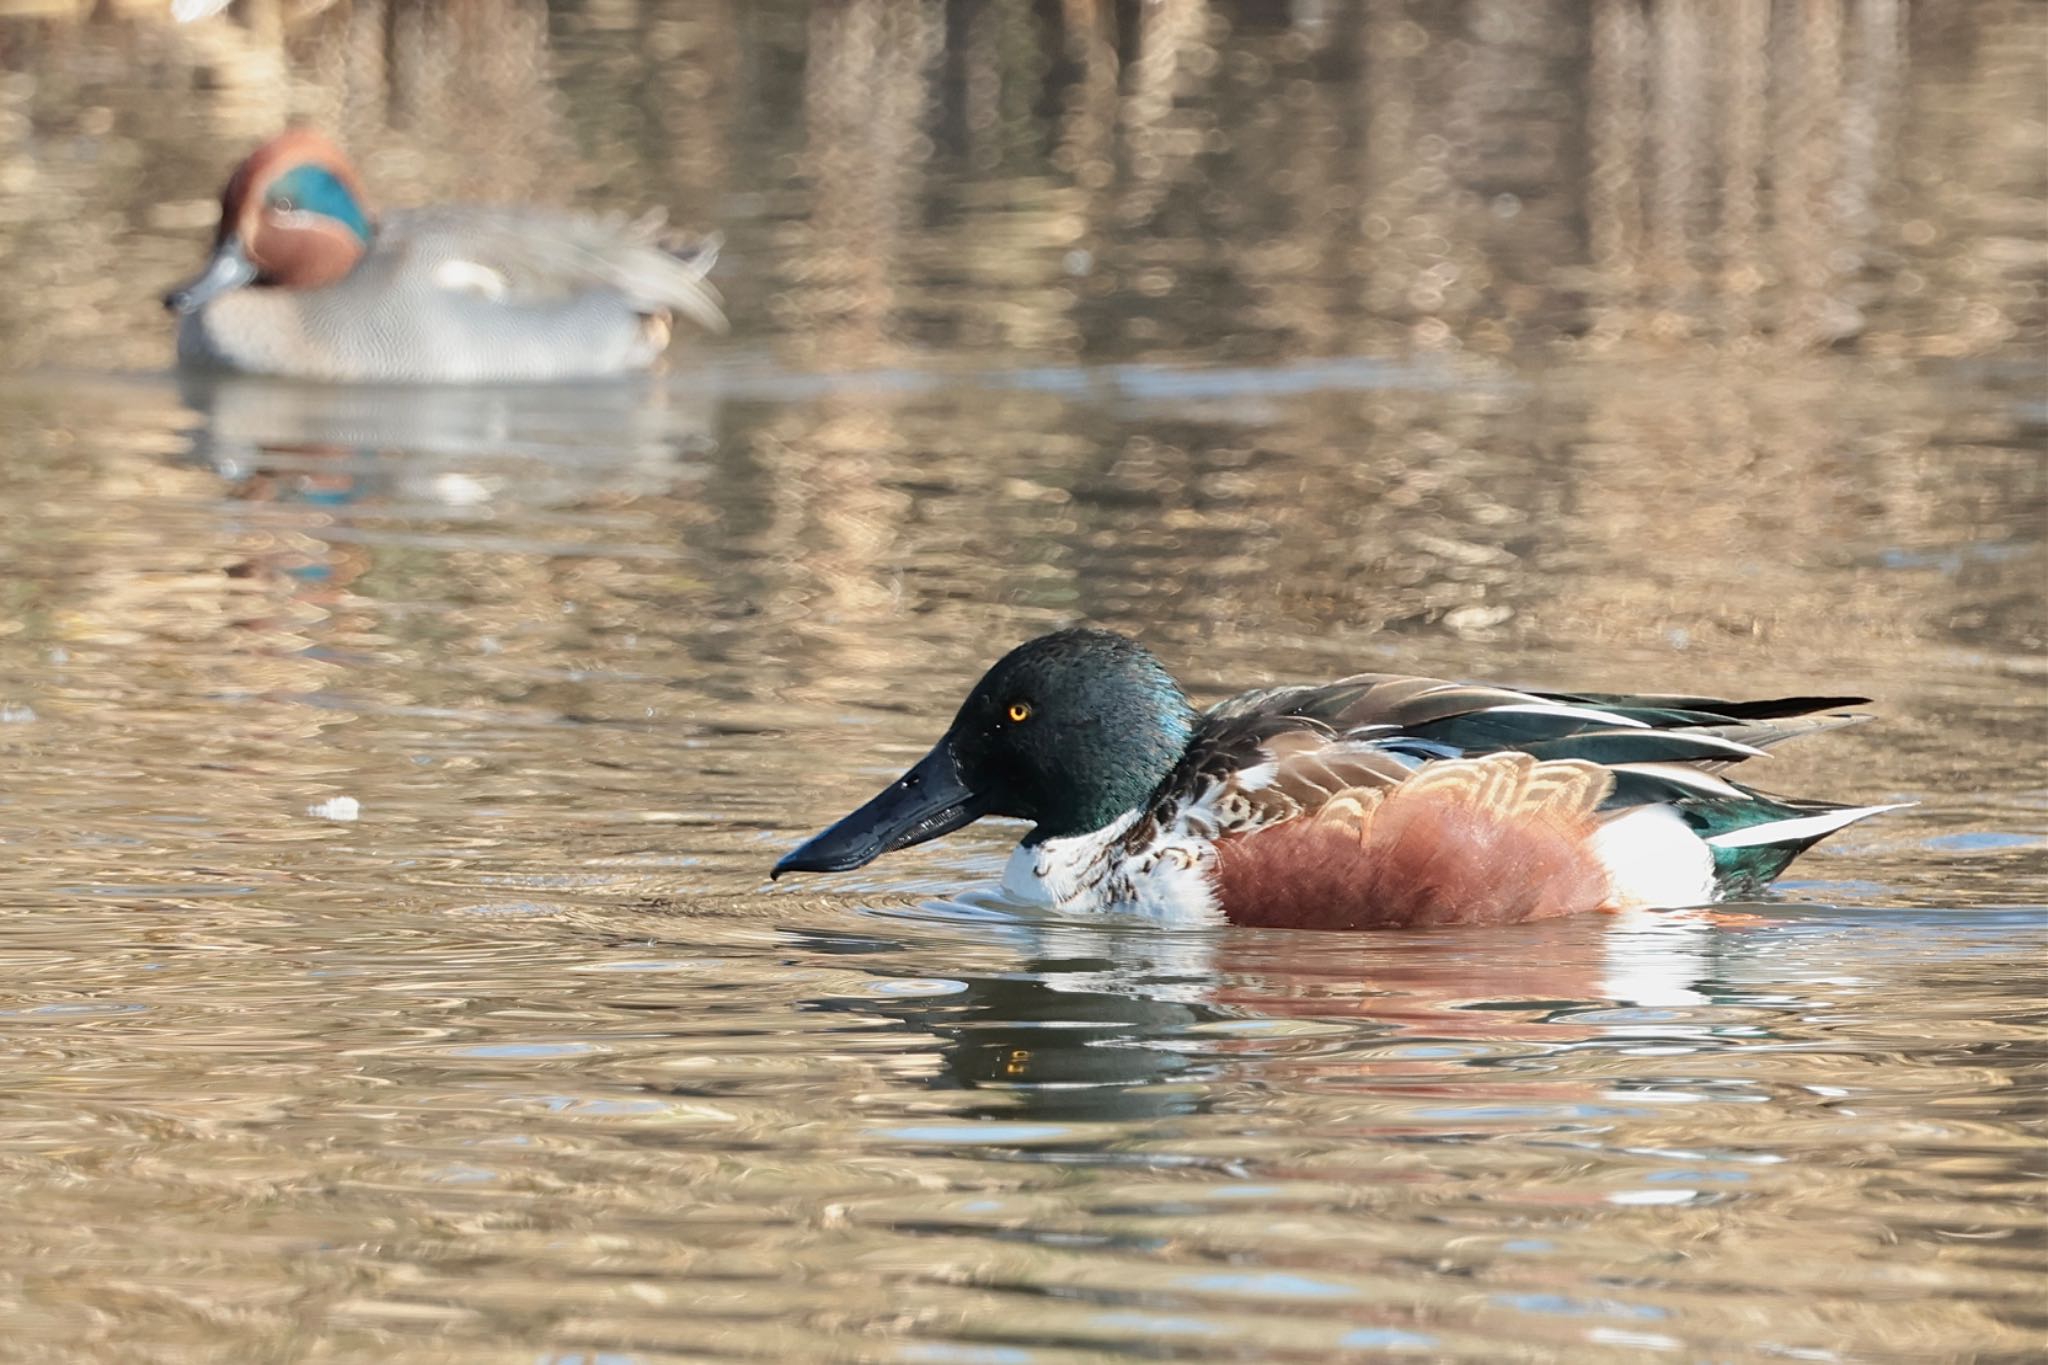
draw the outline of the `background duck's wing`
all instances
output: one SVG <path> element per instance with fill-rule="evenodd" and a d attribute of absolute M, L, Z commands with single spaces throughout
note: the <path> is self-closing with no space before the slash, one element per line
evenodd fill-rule
<path fill-rule="evenodd" d="M 686 241 L 665 233 L 663 216 L 654 213 L 638 219 L 550 210 L 437 207 L 390 214 L 380 223 L 376 248 L 364 265 L 403 274 L 408 284 L 517 304 L 552 302 L 596 288 L 613 290 L 640 312 L 681 312 L 715 333 L 727 329 L 718 293 L 705 277 L 716 260 L 720 241 L 715 237 Z"/>

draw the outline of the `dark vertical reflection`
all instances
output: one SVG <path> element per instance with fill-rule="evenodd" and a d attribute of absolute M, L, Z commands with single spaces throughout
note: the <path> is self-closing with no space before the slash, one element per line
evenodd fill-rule
<path fill-rule="evenodd" d="M 1373 1 L 1285 8 L 1212 0 L 944 0 L 544 6 L 536 0 L 451 0 L 430 5 L 254 6 L 206 26 L 88 15 L 18 34 L 7 61 L 38 78 L 11 89 L 15 171 L 0 228 L 11 254 L 59 263 L 55 289 L 0 301 L 0 353 L 23 359 L 120 353 L 130 365 L 160 364 L 166 348 L 152 298 L 200 249 L 213 190 L 236 154 L 291 111 L 330 126 L 357 154 L 380 202 L 465 198 L 668 208 L 678 225 L 727 231 L 726 280 L 739 328 L 807 365 L 885 363 L 928 346 L 1050 357 L 1475 352 L 1672 343 L 1801 351 L 1857 345 L 1884 354 L 1974 354 L 2048 327 L 2048 308 L 2019 251 L 1980 245 L 2042 191 L 2024 135 L 2038 111 L 2038 31 L 2024 6 L 1910 7 L 1898 0 L 1591 0 L 1591 4 Z M 96 109 L 80 134 L 105 154 L 68 159 L 30 130 L 63 129 L 72 106 Z"/>
<path fill-rule="evenodd" d="M 1596 330 L 1609 336 L 1630 330 L 1634 322 L 1628 302 L 1637 286 L 1643 235 L 1643 201 L 1637 174 L 1645 123 L 1645 81 L 1647 33 L 1640 0 L 1596 0 L 1592 25 L 1587 123 L 1591 162 L 1586 189 L 1586 214 L 1592 263 L 1599 274 L 1602 303 L 1592 321 Z"/>
<path fill-rule="evenodd" d="M 1758 235 L 1767 126 L 1768 65 L 1771 0 L 1731 0 L 1722 46 L 1721 79 L 1716 105 L 1720 130 L 1720 212 L 1714 243 L 1718 265 L 1717 283 L 1726 303 L 1724 325 L 1731 335 L 1747 335 L 1755 326 L 1755 299 L 1766 282 L 1764 263 L 1759 258 Z"/>
<path fill-rule="evenodd" d="M 1044 959 L 1025 962 L 1014 974 L 964 980 L 964 993 L 886 1005 L 882 1011 L 938 1039 L 943 1067 L 933 1084 L 977 1092 L 978 1102 L 952 1112 L 988 1118 L 1048 1122 L 1130 1122 L 1200 1112 L 1212 1099 L 1202 1082 L 1216 1070 L 1212 1062 L 1195 1058 L 1179 1041 L 1190 1026 L 1221 1016 L 1211 1005 L 1156 998 L 1111 959 Z"/>
<path fill-rule="evenodd" d="M 943 10 L 934 0 L 847 0 L 817 7 L 810 18 L 803 96 L 806 137 L 802 163 L 810 201 L 796 245 L 795 306 L 809 322 L 806 344 L 815 348 L 815 358 L 833 363 L 871 363 L 889 356 L 909 301 L 903 290 L 903 250 L 922 165 L 932 152 L 925 126 L 931 104 L 934 69 L 944 32 Z"/>

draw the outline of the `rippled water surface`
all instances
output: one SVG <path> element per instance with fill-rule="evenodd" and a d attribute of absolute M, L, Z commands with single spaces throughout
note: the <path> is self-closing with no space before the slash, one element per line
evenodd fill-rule
<path fill-rule="evenodd" d="M 2023 1359 L 2048 1347 L 2041 1130 L 2048 837 L 2042 178 L 2038 8 L 1847 5 L 894 5 L 503 7 L 485 29 L 433 7 L 203 26 L 7 19 L 0 237 L 18 271 L 0 312 L 0 1060 L 0 1356 L 40 1359 L 640 1362 L 737 1358 L 1021 1365 L 1094 1359 Z M 774 856 L 920 754 L 984 664 L 1028 633 L 1081 619 L 1143 634 L 1198 695 L 1374 668 L 1602 689 L 1869 693 L 1878 722 L 1783 750 L 1762 782 L 1801 794 L 1916 804 L 1823 844 L 1766 903 L 1465 933 L 1186 932 L 1026 919 L 990 894 L 1015 828 L 983 827 L 838 877 L 766 883 Z M 678 220 L 724 227 L 734 336 L 681 347 L 663 376 L 563 391 L 354 391 L 173 377 L 153 293 L 199 258 L 214 184 L 287 108 L 338 126 L 389 193 L 674 203 Z"/>

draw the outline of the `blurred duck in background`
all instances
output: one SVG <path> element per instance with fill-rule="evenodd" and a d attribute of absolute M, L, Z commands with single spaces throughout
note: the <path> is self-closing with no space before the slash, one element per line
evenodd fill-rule
<path fill-rule="evenodd" d="M 178 353 L 181 365 L 338 382 L 461 383 L 526 382 L 596 378 L 649 370 L 666 350 L 677 313 L 716 333 L 726 328 L 717 293 L 705 278 L 718 254 L 716 237 L 682 243 L 667 237 L 660 212 L 635 220 L 537 208 L 433 207 L 372 215 L 355 169 L 331 141 L 309 129 L 291 129 L 257 149 L 233 173 L 222 194 L 222 214 L 211 257 L 200 274 L 166 294 L 165 306 L 179 316 Z"/>

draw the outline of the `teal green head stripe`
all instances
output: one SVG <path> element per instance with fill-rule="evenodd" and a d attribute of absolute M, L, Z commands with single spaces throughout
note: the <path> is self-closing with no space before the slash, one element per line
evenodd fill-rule
<path fill-rule="evenodd" d="M 372 229 L 368 215 L 345 184 L 327 169 L 316 165 L 302 165 L 279 177 L 269 188 L 269 201 L 289 200 L 297 210 L 316 214 L 344 224 L 366 245 L 370 242 Z"/>

